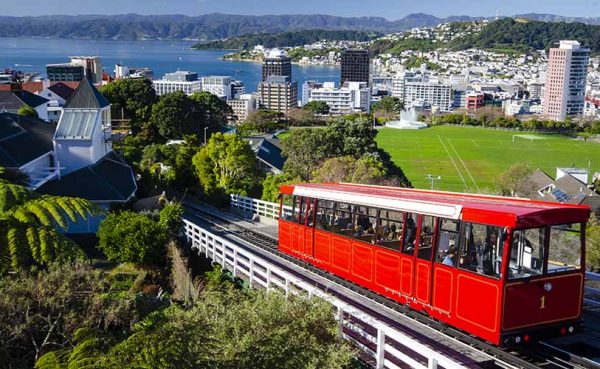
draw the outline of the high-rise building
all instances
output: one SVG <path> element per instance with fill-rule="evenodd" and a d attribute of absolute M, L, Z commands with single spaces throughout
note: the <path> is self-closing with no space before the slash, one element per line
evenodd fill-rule
<path fill-rule="evenodd" d="M 234 114 L 234 122 L 243 122 L 248 119 L 248 117 L 251 113 L 255 111 L 255 102 L 253 94 L 241 94 L 238 98 L 226 101 L 232 109 Z"/>
<path fill-rule="evenodd" d="M 302 86 L 301 97 L 301 98 L 300 102 L 302 106 L 306 105 L 309 101 L 311 91 L 318 88 L 322 88 L 324 84 L 320 82 L 314 81 L 305 81 Z"/>
<path fill-rule="evenodd" d="M 232 79 L 231 82 L 230 89 L 231 87 L 231 95 L 232 99 L 239 99 L 241 95 L 245 94 L 245 86 L 244 82 L 237 80 Z"/>
<path fill-rule="evenodd" d="M 347 49 L 342 52 L 341 61 L 341 82 L 342 86 L 346 82 L 364 82 L 368 84 L 370 83 L 370 52 L 366 50 Z"/>
<path fill-rule="evenodd" d="M 99 57 L 95 56 L 75 56 L 71 58 L 70 64 L 75 65 L 81 65 L 84 69 L 84 73 L 87 79 L 94 84 L 102 83 L 103 68 Z"/>
<path fill-rule="evenodd" d="M 50 64 L 46 65 L 46 70 L 49 81 L 54 82 L 77 82 L 82 81 L 85 77 L 84 67 L 80 65 L 73 65 L 69 63 L 63 63 L 61 64 Z"/>
<path fill-rule="evenodd" d="M 259 93 L 261 103 L 265 108 L 283 113 L 288 114 L 290 110 L 297 107 L 298 89 L 297 82 L 292 82 L 290 76 L 269 76 L 266 81 L 258 83 L 258 95 Z"/>
<path fill-rule="evenodd" d="M 443 112 L 450 111 L 453 102 L 452 87 L 450 84 L 434 82 L 406 82 L 404 88 L 404 96 L 403 100 L 407 106 L 411 106 L 423 104 L 430 105 L 431 107 Z"/>
<path fill-rule="evenodd" d="M 269 76 L 288 76 L 291 81 L 292 73 L 291 58 L 286 55 L 285 51 L 277 49 L 272 49 L 265 58 L 262 69 L 262 82 L 266 81 Z"/>
<path fill-rule="evenodd" d="M 225 76 L 209 76 L 207 77 L 202 77 L 202 91 L 206 91 L 211 93 L 223 99 L 228 100 L 232 98 L 232 90 L 231 85 L 232 81 L 231 77 Z"/>
<path fill-rule="evenodd" d="M 568 41 L 562 40 L 560 44 L 559 48 L 551 48 L 549 54 L 549 59 L 546 77 L 543 107 L 543 114 L 549 119 L 557 121 L 562 121 L 568 116 L 575 116 L 582 115 L 584 111 L 584 102 L 586 86 L 587 72 L 589 61 L 590 49 L 581 48 L 580 43 L 576 41 Z"/>
<path fill-rule="evenodd" d="M 177 71 L 177 72 L 165 74 L 162 80 L 153 80 L 153 86 L 158 96 L 177 91 L 182 91 L 188 95 L 202 91 L 202 82 L 198 78 L 198 74 L 196 73 L 185 71 Z"/>

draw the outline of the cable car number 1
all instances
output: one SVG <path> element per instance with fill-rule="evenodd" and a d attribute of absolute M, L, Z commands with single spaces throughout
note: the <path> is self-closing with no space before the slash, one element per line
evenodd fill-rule
<path fill-rule="evenodd" d="M 545 309 L 545 296 L 542 296 L 540 299 L 540 309 Z"/>

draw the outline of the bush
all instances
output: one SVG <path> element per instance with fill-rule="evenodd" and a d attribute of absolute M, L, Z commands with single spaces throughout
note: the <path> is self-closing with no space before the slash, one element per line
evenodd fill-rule
<path fill-rule="evenodd" d="M 182 218 L 183 214 L 183 206 L 179 203 L 174 202 L 166 205 L 160 212 L 160 221 L 161 225 L 167 229 L 169 233 L 177 235 L 183 224 Z"/>
<path fill-rule="evenodd" d="M 25 105 L 18 110 L 18 114 L 21 116 L 37 118 L 39 118 L 39 116 L 36 110 L 33 108 L 27 105 Z"/>
<path fill-rule="evenodd" d="M 106 255 L 109 260 L 120 262 L 129 262 L 141 264 L 152 263 L 161 261 L 165 244 L 168 238 L 168 229 L 161 224 L 152 220 L 145 216 L 131 211 L 126 211 L 121 213 L 111 213 L 107 217 L 100 225 L 98 232 L 99 244 L 99 249 Z"/>

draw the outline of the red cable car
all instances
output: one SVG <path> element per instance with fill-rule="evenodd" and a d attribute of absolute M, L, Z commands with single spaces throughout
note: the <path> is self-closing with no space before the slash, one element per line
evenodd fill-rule
<path fill-rule="evenodd" d="M 279 228 L 279 250 L 431 316 L 497 345 L 506 345 L 580 331 L 584 282 L 585 226 L 590 214 L 589 207 L 502 197 L 363 185 L 326 183 L 282 186 Z"/>

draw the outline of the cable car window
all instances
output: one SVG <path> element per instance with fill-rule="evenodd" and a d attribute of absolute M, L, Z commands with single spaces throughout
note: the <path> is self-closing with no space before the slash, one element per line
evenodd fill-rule
<path fill-rule="evenodd" d="M 449 266 L 456 266 L 456 258 L 459 235 L 459 221 L 450 219 L 440 219 L 439 224 L 439 228 L 437 242 L 437 248 L 436 261 Z"/>
<path fill-rule="evenodd" d="M 509 264 L 508 275 L 509 279 L 515 279 L 541 275 L 543 271 L 544 249 L 544 244 L 546 228 L 532 228 L 534 229 L 516 230 L 513 233 Z"/>
<path fill-rule="evenodd" d="M 374 208 L 370 208 L 363 206 L 355 206 L 353 208 L 353 227 L 351 236 L 360 241 L 368 243 L 374 243 L 376 230 L 378 228 L 377 223 L 377 214 L 378 210 Z"/>
<path fill-rule="evenodd" d="M 400 243 L 404 220 L 404 214 L 405 213 L 387 210 L 380 210 L 379 221 L 379 226 L 383 228 L 378 229 L 376 241 L 375 241 L 377 245 L 400 251 Z"/>
<path fill-rule="evenodd" d="M 334 214 L 335 208 L 336 203 L 334 201 L 324 200 L 317 200 L 317 215 L 316 228 L 319 229 L 329 231 L 333 231 L 334 220 L 335 218 Z"/>
<path fill-rule="evenodd" d="M 433 242 L 434 234 L 434 218 L 430 216 L 422 216 L 420 233 L 419 242 L 418 257 L 423 260 L 427 260 L 430 261 L 432 257 Z"/>
<path fill-rule="evenodd" d="M 416 225 L 417 215 L 412 213 L 407 213 L 405 222 L 404 224 L 402 248 L 402 252 L 409 255 L 414 254 L 414 247 L 417 229 L 416 230 Z"/>
<path fill-rule="evenodd" d="M 555 225 L 550 227 L 548 263 L 547 273 L 555 273 L 568 270 L 575 270 L 581 268 L 581 231 L 582 227 L 579 223 L 571 224 Z"/>
<path fill-rule="evenodd" d="M 315 203 L 315 199 L 313 198 L 307 198 L 306 201 L 307 212 L 306 213 L 306 222 L 305 224 L 309 227 L 313 227 L 316 213 Z"/>
<path fill-rule="evenodd" d="M 293 206 L 290 210 L 290 207 L 293 203 L 293 197 L 292 195 L 284 194 L 281 200 L 280 219 L 286 220 L 291 222 L 292 218 Z"/>
<path fill-rule="evenodd" d="M 294 196 L 293 201 L 292 217 L 292 221 L 297 223 L 299 220 L 299 214 L 301 213 L 300 208 L 301 207 L 300 203 L 301 197 L 297 196 Z"/>
<path fill-rule="evenodd" d="M 305 224 L 305 219 L 307 211 L 307 207 L 310 201 L 311 200 L 305 197 L 302 197 L 301 200 L 301 205 L 299 213 L 299 223 L 301 224 Z"/>
<path fill-rule="evenodd" d="M 501 260 L 502 228 L 472 223 L 464 223 L 459 262 L 460 268 L 468 270 L 484 275 L 491 276 L 498 279 L 501 275 Z"/>
<path fill-rule="evenodd" d="M 331 231 L 345 236 L 351 236 L 353 228 L 352 217 L 351 205 L 346 203 L 337 203 L 334 213 L 333 225 L 332 226 Z"/>

